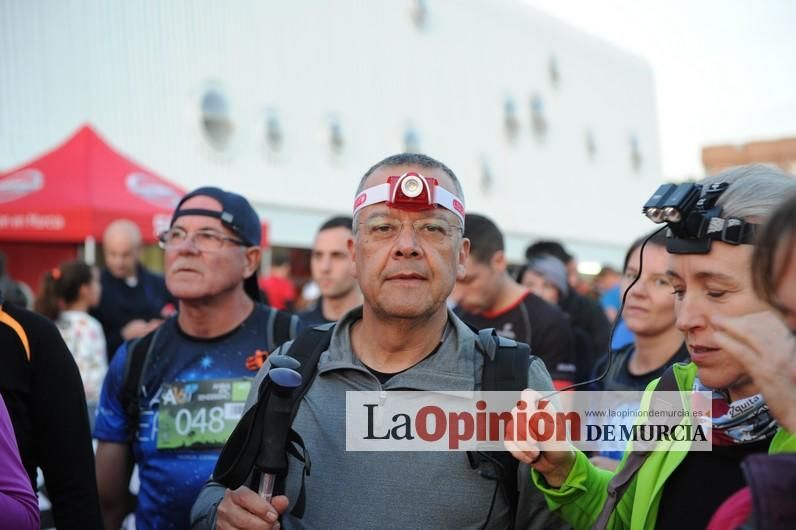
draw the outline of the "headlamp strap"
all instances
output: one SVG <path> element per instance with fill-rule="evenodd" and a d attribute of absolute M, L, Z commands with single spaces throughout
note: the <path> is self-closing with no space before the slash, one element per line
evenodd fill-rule
<path fill-rule="evenodd" d="M 720 241 L 734 245 L 745 244 L 753 244 L 755 239 L 758 225 L 746 222 L 740 219 L 734 218 L 730 218 L 726 219 L 718 217 L 714 217 L 709 220 L 706 237 L 712 240 Z"/>
<path fill-rule="evenodd" d="M 356 215 L 358 211 L 367 206 L 383 202 L 391 203 L 390 190 L 390 183 L 384 183 L 365 189 L 356 196 L 354 203 L 353 214 Z M 435 203 L 447 209 L 457 215 L 464 225 L 465 208 L 463 203 L 458 197 L 439 185 L 435 185 L 433 191 L 433 197 Z"/>
<path fill-rule="evenodd" d="M 366 189 L 360 192 L 355 198 L 353 210 L 353 214 L 356 215 L 358 211 L 367 206 L 383 202 L 390 202 L 390 187 L 389 183 L 384 183 Z"/>
<path fill-rule="evenodd" d="M 444 207 L 454 213 L 461 221 L 464 226 L 465 208 L 463 202 L 456 196 L 440 186 L 435 186 L 435 199 L 436 203 Z"/>

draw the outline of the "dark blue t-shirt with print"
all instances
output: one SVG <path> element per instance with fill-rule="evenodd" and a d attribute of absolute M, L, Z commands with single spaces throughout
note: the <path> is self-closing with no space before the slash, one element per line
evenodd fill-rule
<path fill-rule="evenodd" d="M 179 329 L 175 317 L 164 323 L 151 354 L 146 360 L 142 377 L 142 392 L 139 396 L 140 420 L 132 446 L 134 458 L 139 467 L 140 486 L 135 524 L 139 530 L 154 529 L 188 529 L 190 509 L 201 488 L 213 471 L 223 441 L 239 418 L 251 381 L 265 357 L 264 353 L 275 348 L 267 331 L 272 309 L 258 304 L 251 315 L 238 327 L 225 335 L 211 339 L 201 339 L 189 336 Z M 128 443 L 129 421 L 120 398 L 128 353 L 126 343 L 120 347 L 111 364 L 101 394 L 93 436 L 101 441 Z"/>

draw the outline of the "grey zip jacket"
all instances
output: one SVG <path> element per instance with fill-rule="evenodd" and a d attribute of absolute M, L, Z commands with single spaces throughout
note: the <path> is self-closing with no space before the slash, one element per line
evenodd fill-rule
<path fill-rule="evenodd" d="M 471 469 L 466 452 L 347 452 L 345 447 L 346 391 L 433 390 L 479 390 L 482 378 L 483 356 L 477 335 L 451 312 L 445 333 L 437 351 L 406 371 L 396 374 L 384 385 L 353 355 L 349 332 L 353 323 L 362 318 L 362 307 L 350 311 L 336 326 L 329 349 L 320 358 L 317 377 L 303 399 L 292 427 L 303 439 L 311 460 L 311 474 L 305 477 L 305 512 L 301 520 L 290 513 L 299 493 L 303 465 L 291 456 L 285 487 L 291 505 L 281 519 L 282 527 L 288 529 L 308 528 L 355 529 L 483 528 L 505 529 L 510 526 L 510 511 L 502 494 L 496 490 L 496 482 L 482 477 L 477 469 Z M 549 511 L 542 495 L 530 482 L 528 466 L 520 464 L 517 478 L 521 494 L 514 528 L 546 529 L 567 527 L 560 519 Z M 192 529 L 215 529 L 216 509 L 223 497 L 226 488 L 211 479 L 202 490 L 191 512 Z M 539 391 L 552 391 L 552 381 L 542 361 L 535 357 L 529 367 L 528 386 Z M 253 405 L 259 385 L 269 367 L 267 363 L 258 374 L 247 402 L 247 408 Z M 288 343 L 272 355 L 278 355 L 290 347 Z"/>

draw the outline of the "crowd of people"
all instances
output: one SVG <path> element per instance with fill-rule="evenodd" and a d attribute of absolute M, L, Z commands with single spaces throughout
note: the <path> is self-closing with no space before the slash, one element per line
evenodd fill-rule
<path fill-rule="evenodd" d="M 164 276 L 141 265 L 142 238 L 137 224 L 120 218 L 103 234 L 103 269 L 73 259 L 45 273 L 31 311 L 20 306 L 21 294 L 8 279 L 0 283 L 0 464 L 0 527 L 183 529 L 343 527 L 765 529 L 794 527 L 796 514 L 789 497 L 796 480 L 796 270 L 796 178 L 777 169 L 761 165 L 733 168 L 698 182 L 700 194 L 718 198 L 685 230 L 674 222 L 631 243 L 621 271 L 606 267 L 594 281 L 596 296 L 586 295 L 575 258 L 557 241 L 532 242 L 520 267 L 510 267 L 500 229 L 490 217 L 465 211 L 464 190 L 452 169 L 426 155 L 405 153 L 386 158 L 367 170 L 356 188 L 353 215 L 333 217 L 317 228 L 309 266 L 318 298 L 300 312 L 286 256 L 276 254 L 270 276 L 261 279 L 261 221 L 244 195 L 204 186 L 183 196 L 159 242 L 164 252 Z M 654 452 L 639 459 L 630 446 L 585 453 L 570 446 L 507 442 L 506 458 L 460 452 L 346 452 L 346 391 L 437 390 L 526 390 L 530 402 L 561 389 L 653 391 L 664 382 L 683 392 L 712 391 L 712 452 Z M 290 443 L 272 495 L 264 490 L 261 440 L 286 395 Z M 268 374 L 302 365 L 300 387 L 288 394 Z M 52 506 L 52 521 L 41 521 L 35 498 L 39 468 Z M 493 368 L 521 354 L 511 373 Z M 630 485 L 612 495 L 618 480 Z"/>

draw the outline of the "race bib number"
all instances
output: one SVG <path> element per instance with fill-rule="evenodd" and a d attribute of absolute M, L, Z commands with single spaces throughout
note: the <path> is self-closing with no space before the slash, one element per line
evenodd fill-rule
<path fill-rule="evenodd" d="M 195 450 L 221 448 L 228 438 L 242 416 L 246 399 L 251 385 L 251 380 L 210 380 L 194 382 L 180 382 L 164 383 L 161 388 L 158 424 L 157 445 L 158 450 L 190 449 Z"/>

